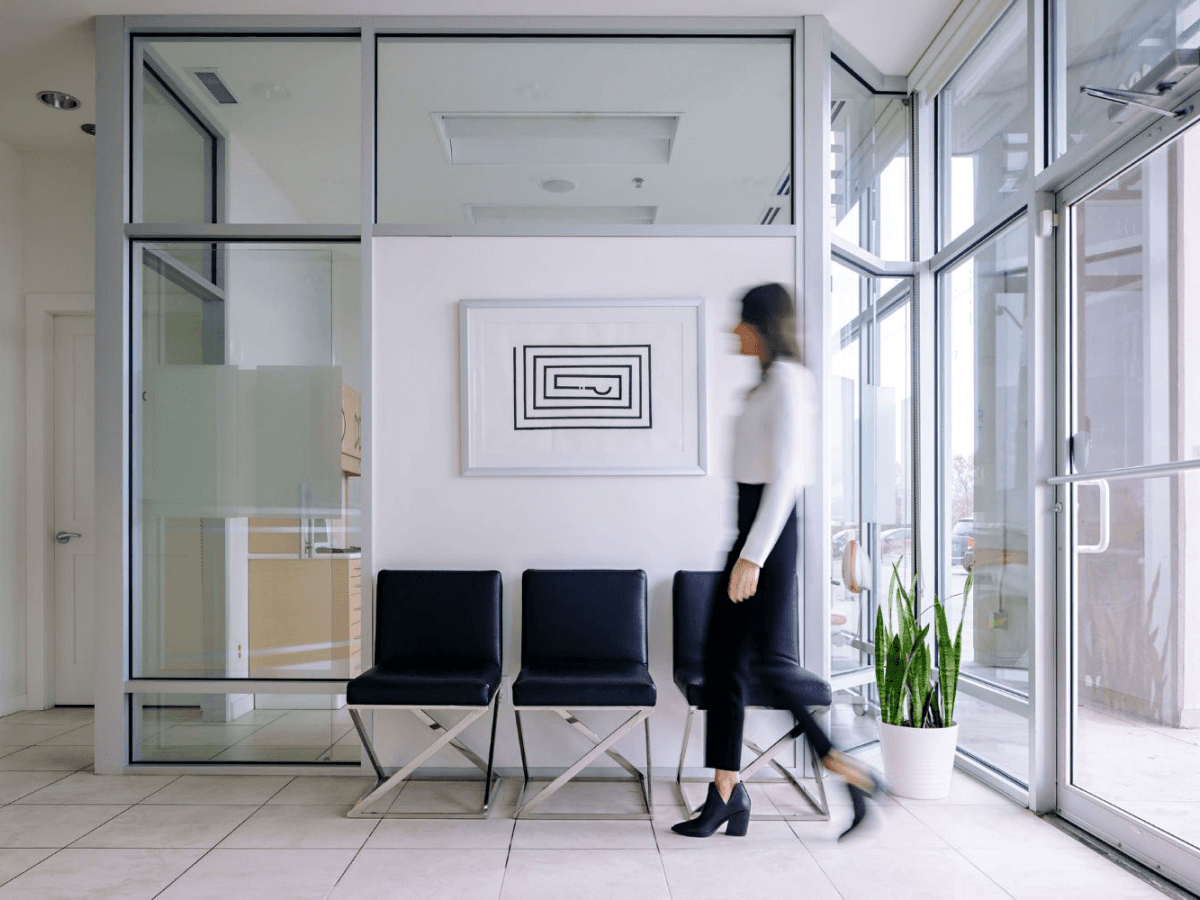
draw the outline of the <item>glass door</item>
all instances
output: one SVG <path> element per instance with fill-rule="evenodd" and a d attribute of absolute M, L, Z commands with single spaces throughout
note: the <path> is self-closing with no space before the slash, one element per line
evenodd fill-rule
<path fill-rule="evenodd" d="M 1062 236 L 1068 293 L 1066 390 L 1070 469 L 1061 479 L 1065 511 L 1065 631 L 1060 668 L 1065 704 L 1061 713 L 1059 803 L 1062 814 L 1194 891 L 1200 886 L 1200 684 L 1200 506 L 1200 357 L 1194 349 L 1200 334 L 1200 274 L 1194 264 L 1200 245 L 1200 195 L 1191 176 L 1200 166 L 1200 131 L 1192 128 L 1081 196 L 1061 195 L 1067 228 Z"/>

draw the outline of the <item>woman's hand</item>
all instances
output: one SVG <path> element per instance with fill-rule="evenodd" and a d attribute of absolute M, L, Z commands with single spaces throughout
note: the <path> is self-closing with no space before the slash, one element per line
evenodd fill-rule
<path fill-rule="evenodd" d="M 756 594 L 760 570 L 760 566 L 743 558 L 739 558 L 732 568 L 728 590 L 729 598 L 736 604 Z"/>

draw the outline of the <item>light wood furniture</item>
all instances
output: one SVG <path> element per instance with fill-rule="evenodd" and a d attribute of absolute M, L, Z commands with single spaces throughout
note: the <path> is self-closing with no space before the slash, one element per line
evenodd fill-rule
<path fill-rule="evenodd" d="M 341 454 L 341 463 L 343 472 L 354 475 L 361 475 L 362 440 L 362 413 L 361 394 L 350 386 L 342 384 L 342 414 L 343 420 Z"/>
<path fill-rule="evenodd" d="M 361 672 L 361 559 L 357 557 L 329 556 L 312 559 L 249 559 L 249 645 L 251 678 L 268 670 L 296 667 L 319 669 L 331 664 L 331 677 L 353 677 Z"/>

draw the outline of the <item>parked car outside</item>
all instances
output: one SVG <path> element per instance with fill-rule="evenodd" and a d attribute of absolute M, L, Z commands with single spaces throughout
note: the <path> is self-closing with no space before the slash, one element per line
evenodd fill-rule
<path fill-rule="evenodd" d="M 908 526 L 903 526 L 883 531 L 880 538 L 880 549 L 883 556 L 899 557 L 904 556 L 911 556 L 913 537 L 912 527 Z"/>
<path fill-rule="evenodd" d="M 973 543 L 972 538 L 974 527 L 974 516 L 966 516 L 958 520 L 953 527 L 951 533 L 951 565 L 963 565 L 965 555 L 969 545 Z"/>

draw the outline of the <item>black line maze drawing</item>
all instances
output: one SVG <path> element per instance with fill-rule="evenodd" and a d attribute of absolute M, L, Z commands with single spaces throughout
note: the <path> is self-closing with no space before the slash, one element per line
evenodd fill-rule
<path fill-rule="evenodd" d="M 515 430 L 651 428 L 651 345 L 520 345 L 513 349 L 513 372 L 514 426 Z"/>

